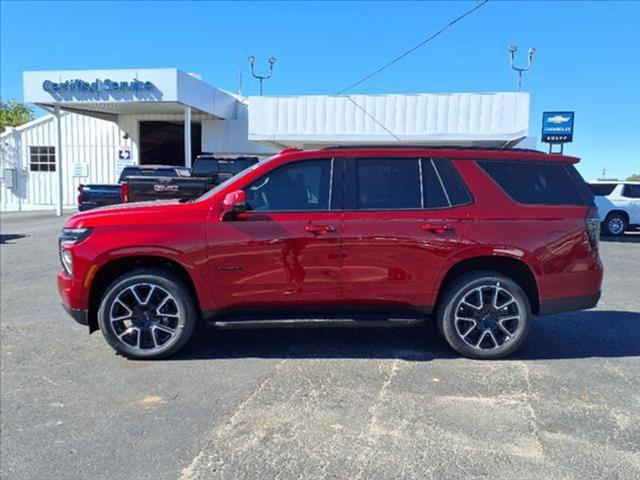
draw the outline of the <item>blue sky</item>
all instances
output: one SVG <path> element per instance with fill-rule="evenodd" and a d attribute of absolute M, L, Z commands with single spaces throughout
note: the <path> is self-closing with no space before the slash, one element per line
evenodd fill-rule
<path fill-rule="evenodd" d="M 145 67 L 175 67 L 202 74 L 205 81 L 222 88 L 236 91 L 238 64 L 244 71 L 244 94 L 257 93 L 257 83 L 248 76 L 246 56 L 257 55 L 257 67 L 266 67 L 266 57 L 277 56 L 274 76 L 265 86 L 265 94 L 333 94 L 423 39 L 476 2 L 301 2 L 297 3 L 117 2 L 1 2 L 1 28 L 0 93 L 3 99 L 22 98 L 21 74 L 25 70 Z M 525 74 L 523 90 L 532 94 L 530 134 L 539 136 L 542 110 L 576 110 L 575 139 L 564 151 L 583 158 L 579 167 L 585 178 L 595 178 L 606 167 L 608 177 L 624 177 L 640 170 L 640 2 L 491 2 L 409 57 L 357 88 L 353 93 L 505 91 L 516 90 L 516 75 L 508 67 L 507 45 L 515 43 L 520 47 L 518 58 L 521 62 L 529 45 L 537 48 L 533 68 Z"/>

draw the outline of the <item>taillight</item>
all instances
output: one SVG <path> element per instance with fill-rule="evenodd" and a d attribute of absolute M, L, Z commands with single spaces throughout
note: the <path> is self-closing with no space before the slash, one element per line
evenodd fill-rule
<path fill-rule="evenodd" d="M 593 207 L 590 207 L 587 212 L 585 219 L 585 226 L 586 230 L 591 246 L 594 250 L 598 250 L 599 246 L 600 230 L 601 224 L 597 208 Z"/>
<path fill-rule="evenodd" d="M 83 184 L 79 184 L 77 188 L 77 203 L 79 206 L 82 202 L 83 197 L 82 196 L 82 190 L 84 186 Z"/>
<path fill-rule="evenodd" d="M 128 187 L 128 183 L 125 181 L 121 183 L 121 198 L 123 203 L 128 203 L 129 197 Z"/>

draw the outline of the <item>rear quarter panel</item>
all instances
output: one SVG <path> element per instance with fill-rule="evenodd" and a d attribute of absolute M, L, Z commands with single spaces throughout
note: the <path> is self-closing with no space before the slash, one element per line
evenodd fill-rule
<path fill-rule="evenodd" d="M 475 162 L 457 160 L 455 164 L 474 194 L 474 203 L 468 207 L 469 215 L 461 247 L 458 252 L 458 261 L 475 256 L 504 256 L 523 261 L 532 271 L 536 279 L 541 300 L 546 300 L 588 295 L 599 289 L 602 276 L 602 269 L 598 255 L 592 250 L 585 228 L 586 206 L 576 206 L 523 205 L 513 201 Z"/>

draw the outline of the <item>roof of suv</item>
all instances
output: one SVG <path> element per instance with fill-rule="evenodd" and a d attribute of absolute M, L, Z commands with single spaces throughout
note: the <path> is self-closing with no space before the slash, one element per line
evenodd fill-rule
<path fill-rule="evenodd" d="M 408 145 L 392 145 L 342 146 L 338 145 L 315 150 L 302 150 L 295 148 L 288 148 L 281 151 L 280 155 L 316 153 L 328 154 L 334 152 L 340 156 L 348 156 L 348 152 L 357 152 L 358 155 L 375 154 L 383 153 L 394 156 L 423 155 L 447 157 L 460 159 L 523 160 L 568 163 L 578 163 L 580 158 L 558 154 L 551 154 L 529 149 L 472 147 L 442 146 Z"/>
<path fill-rule="evenodd" d="M 597 179 L 599 180 L 594 180 L 587 183 L 594 184 L 611 184 L 620 185 L 618 184 L 627 185 L 639 185 L 640 181 L 633 181 L 619 180 L 615 180 Z"/>

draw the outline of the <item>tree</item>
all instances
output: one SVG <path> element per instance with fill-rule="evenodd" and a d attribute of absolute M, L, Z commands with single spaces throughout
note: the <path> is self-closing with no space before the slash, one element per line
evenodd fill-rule
<path fill-rule="evenodd" d="M 625 180 L 630 181 L 640 181 L 640 174 L 636 173 L 637 174 L 633 174 L 626 178 L 628 179 Z"/>
<path fill-rule="evenodd" d="M 15 100 L 12 100 L 7 102 L 0 100 L 0 133 L 4 132 L 7 127 L 13 127 L 21 125 L 31 120 L 33 115 L 32 108 L 29 106 Z"/>

